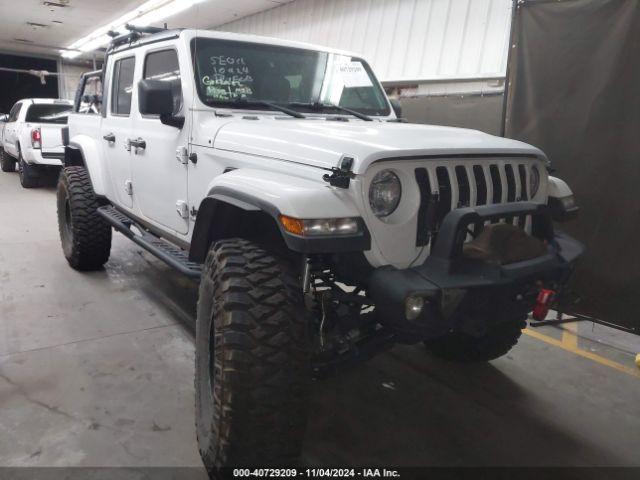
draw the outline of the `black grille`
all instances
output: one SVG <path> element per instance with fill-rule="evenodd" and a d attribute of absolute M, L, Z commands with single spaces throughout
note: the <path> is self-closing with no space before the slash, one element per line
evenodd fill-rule
<path fill-rule="evenodd" d="M 418 216 L 416 245 L 421 246 L 426 245 L 435 238 L 441 223 L 452 208 L 501 203 L 504 195 L 505 202 L 526 201 L 528 197 L 527 185 L 528 165 L 519 161 L 506 161 L 486 166 L 468 163 L 449 166 L 438 165 L 434 168 L 416 168 L 415 177 L 420 190 L 420 206 Z M 526 217 L 503 219 L 515 223 L 524 228 L 526 224 Z M 431 185 L 437 185 L 437 190 L 433 190 Z M 436 178 L 429 178 L 432 174 Z"/>

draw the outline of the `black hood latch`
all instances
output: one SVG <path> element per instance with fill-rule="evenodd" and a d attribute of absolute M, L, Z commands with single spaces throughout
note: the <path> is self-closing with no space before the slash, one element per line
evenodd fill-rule
<path fill-rule="evenodd" d="M 340 162 L 340 167 L 331 167 L 332 175 L 326 174 L 322 176 L 323 180 L 327 182 L 332 186 L 345 189 L 349 188 L 351 178 L 352 179 L 356 177 L 352 170 L 354 161 L 353 157 L 344 156 Z"/>

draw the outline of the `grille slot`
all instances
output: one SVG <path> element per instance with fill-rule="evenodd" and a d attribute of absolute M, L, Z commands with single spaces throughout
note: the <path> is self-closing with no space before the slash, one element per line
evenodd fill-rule
<path fill-rule="evenodd" d="M 420 206 L 418 216 L 417 234 L 416 245 L 421 246 L 427 245 L 429 243 L 430 235 L 429 218 L 430 208 L 433 204 L 432 200 L 433 196 L 431 191 L 431 187 L 428 174 L 426 168 L 419 168 L 415 170 L 415 177 L 420 190 Z"/>
<path fill-rule="evenodd" d="M 476 205 L 487 205 L 487 185 L 484 170 L 481 165 L 474 165 L 473 167 L 474 177 L 476 185 L 477 191 Z"/>
<path fill-rule="evenodd" d="M 446 167 L 437 167 L 436 172 L 438 188 L 438 202 L 436 206 L 436 219 L 440 222 L 451 209 L 452 193 L 450 180 L 448 171 Z"/>
<path fill-rule="evenodd" d="M 521 191 L 521 197 L 522 201 L 528 201 L 528 196 L 527 173 L 525 165 L 519 165 L 518 168 L 520 181 Z"/>
<path fill-rule="evenodd" d="M 490 166 L 490 171 L 493 189 L 493 194 L 492 203 L 496 204 L 497 203 L 502 203 L 502 184 L 499 170 L 498 166 L 494 164 Z"/>
<path fill-rule="evenodd" d="M 462 161 L 448 160 L 445 166 L 443 163 L 415 169 L 415 178 L 420 190 L 420 205 L 417 224 L 416 246 L 424 246 L 435 240 L 439 228 L 446 215 L 453 209 L 480 205 L 507 203 L 528 200 L 528 185 L 529 165 L 522 160 L 495 160 L 494 163 L 484 162 L 480 164 L 468 160 Z M 524 216 L 500 220 L 519 226 L 529 232 L 531 228 L 531 218 Z M 473 227 L 474 232 L 478 232 L 482 225 Z"/>
<path fill-rule="evenodd" d="M 458 203 L 458 207 L 465 207 L 470 206 L 470 200 L 471 196 L 469 180 L 467 175 L 466 168 L 460 165 L 455 167 L 456 180 L 457 180 L 459 192 Z"/>

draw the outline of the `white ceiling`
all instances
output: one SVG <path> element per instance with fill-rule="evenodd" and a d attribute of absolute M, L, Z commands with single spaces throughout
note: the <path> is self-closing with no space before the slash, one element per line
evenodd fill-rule
<path fill-rule="evenodd" d="M 68 46 L 76 40 L 90 33 L 95 29 L 112 21 L 142 4 L 145 0 L 0 0 L 0 51 L 8 53 L 23 53 L 42 56 L 59 56 L 59 48 Z M 168 23 L 169 28 L 180 27 L 213 28 L 236 19 L 278 6 L 293 0 L 207 0 L 163 21 Z M 67 4 L 63 7 L 46 4 Z M 29 22 L 43 25 L 29 25 Z"/>

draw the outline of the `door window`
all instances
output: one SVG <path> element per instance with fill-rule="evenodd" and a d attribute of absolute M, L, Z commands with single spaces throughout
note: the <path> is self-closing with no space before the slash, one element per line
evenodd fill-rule
<path fill-rule="evenodd" d="M 131 101 L 133 89 L 133 82 L 135 63 L 135 57 L 130 57 L 118 60 L 114 64 L 111 110 L 111 114 L 120 115 L 129 116 L 131 108 Z"/>
<path fill-rule="evenodd" d="M 13 122 L 17 121 L 21 107 L 22 103 L 18 103 L 13 106 L 13 107 L 10 112 L 8 122 Z"/>
<path fill-rule="evenodd" d="M 173 95 L 173 102 L 174 108 L 172 113 L 175 115 L 179 113 L 182 108 L 182 100 L 181 79 L 177 55 L 174 49 L 151 52 L 146 56 L 143 79 L 157 80 L 170 83 Z"/>

